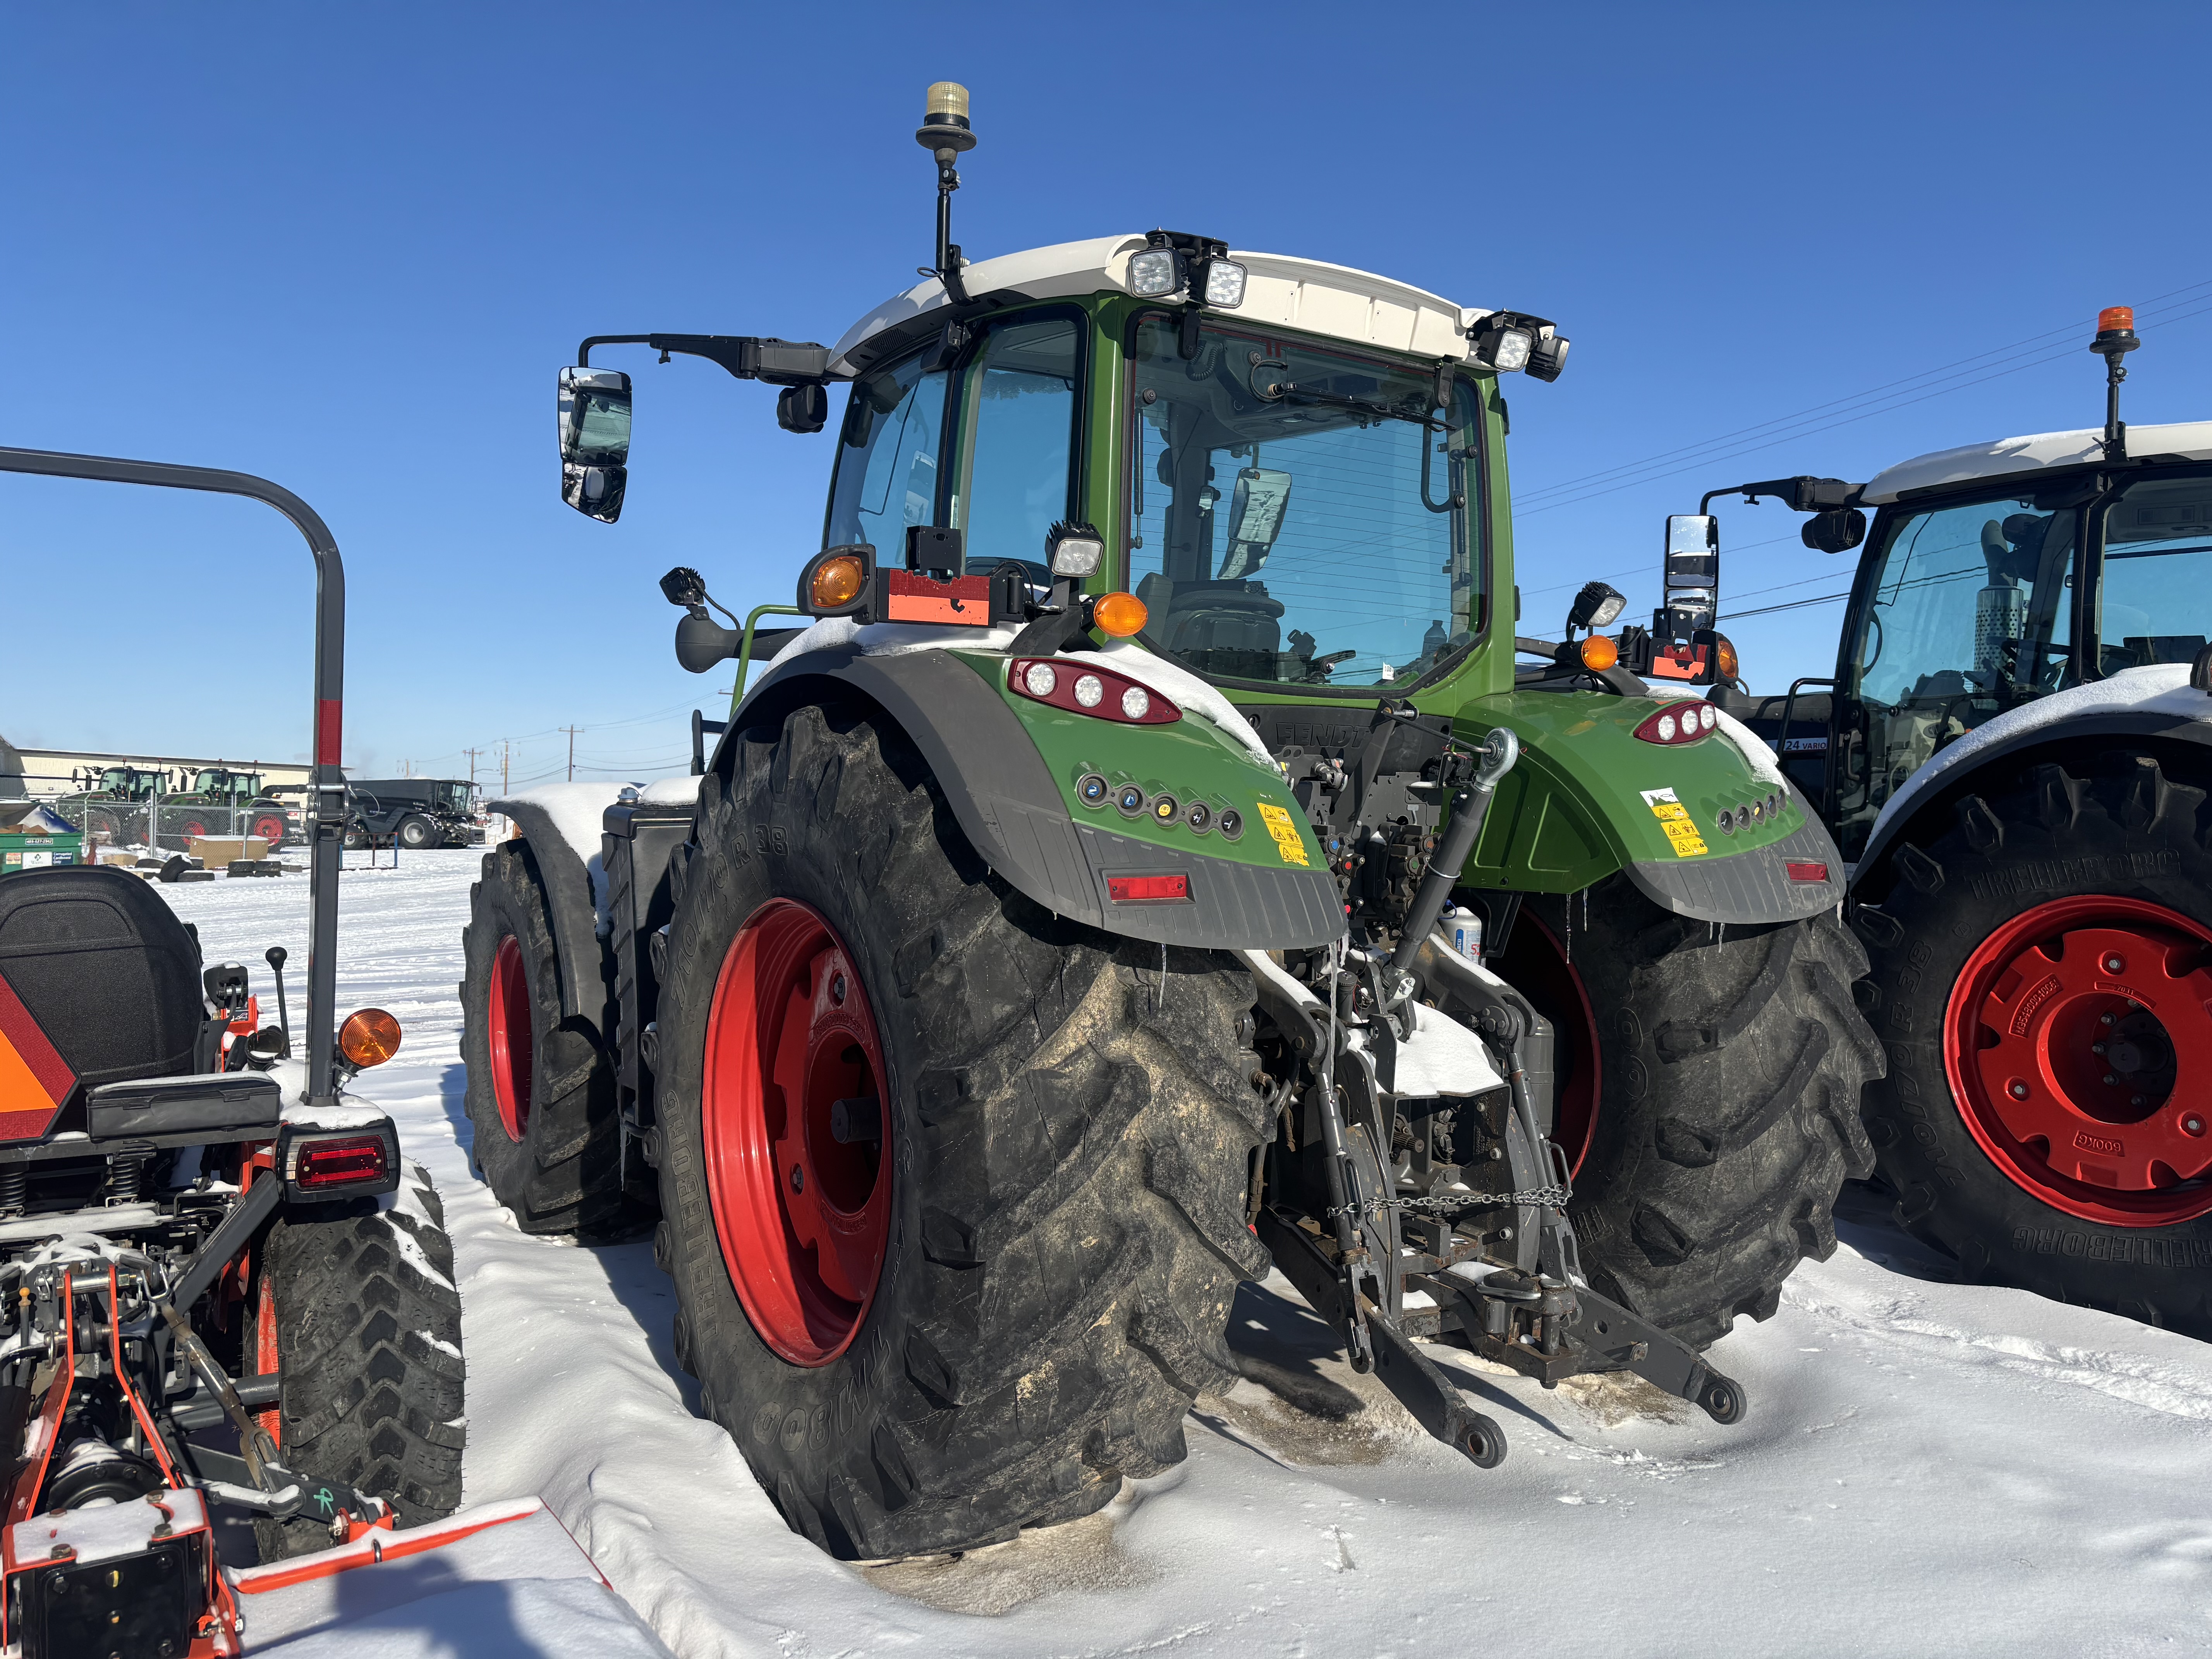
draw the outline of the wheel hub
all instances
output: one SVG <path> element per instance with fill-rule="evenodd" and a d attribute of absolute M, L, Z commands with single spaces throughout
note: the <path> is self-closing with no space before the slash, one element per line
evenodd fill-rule
<path fill-rule="evenodd" d="M 2094 894 L 2039 905 L 1996 931 L 1966 962 L 1946 1010 L 1946 1058 L 1954 1095 L 1977 1140 L 2014 1182 L 2071 1214 L 2122 1225 L 2166 1225 L 2212 1211 L 2212 1138 L 2197 1091 L 2177 1087 L 2181 1077 L 2212 1075 L 2212 931 L 2159 904 Z"/>
<path fill-rule="evenodd" d="M 773 899 L 739 928 L 723 963 L 708 1016 L 701 1119 L 710 1199 L 725 1263 L 755 1330 L 785 1360 L 808 1367 L 830 1363 L 849 1345 L 871 1304 L 888 1249 L 890 1215 L 890 1128 L 879 1040 L 858 970 L 841 939 L 819 912 L 792 900 Z"/>

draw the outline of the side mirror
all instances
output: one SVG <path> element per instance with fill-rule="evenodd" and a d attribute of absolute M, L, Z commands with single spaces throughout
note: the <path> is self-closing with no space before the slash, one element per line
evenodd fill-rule
<path fill-rule="evenodd" d="M 1850 551 L 1858 547 L 1864 539 L 1868 523 L 1865 514 L 1856 508 L 1837 508 L 1818 512 L 1803 525 L 1801 533 L 1802 543 L 1810 549 L 1832 554 Z"/>
<path fill-rule="evenodd" d="M 1677 640 L 1687 635 L 1677 630 L 1686 622 L 1689 631 L 1712 627 L 1717 603 L 1718 565 L 1718 532 L 1717 517 L 1700 515 L 1672 515 L 1667 520 L 1666 548 L 1662 568 L 1662 605 L 1667 624 Z"/>
<path fill-rule="evenodd" d="M 706 616 L 688 614 L 678 620 L 675 637 L 675 650 L 679 665 L 690 673 L 704 673 L 720 662 L 737 657 L 743 641 L 739 630 L 724 628 Z"/>
<path fill-rule="evenodd" d="M 558 387 L 558 434 L 562 468 L 562 500 L 574 509 L 610 524 L 618 520 L 626 484 L 626 462 L 630 439 L 632 405 L 629 376 L 620 372 L 565 366 L 560 372 Z"/>

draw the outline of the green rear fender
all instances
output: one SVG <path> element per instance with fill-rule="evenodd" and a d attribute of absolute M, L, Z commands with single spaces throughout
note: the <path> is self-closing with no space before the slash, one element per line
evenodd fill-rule
<path fill-rule="evenodd" d="M 972 845 L 998 875 L 1051 912 L 1127 937 L 1212 949 L 1284 949 L 1317 946 L 1342 933 L 1344 913 L 1334 882 L 1279 771 L 1203 718 L 1190 714 L 1166 724 L 1136 726 L 1062 711 L 1009 690 L 1003 655 L 942 648 L 872 656 L 846 645 L 809 653 L 781 665 L 748 692 L 714 763 L 725 774 L 734 765 L 732 738 L 744 728 L 777 724 L 798 707 L 858 696 L 913 740 Z M 1133 890 L 1116 877 L 1183 877 L 1176 896 L 1158 898 L 1157 883 Z M 1109 795 L 1094 805 L 1080 802 L 1077 786 L 1091 773 L 1109 780 Z M 1143 811 L 1125 816 L 1112 797 L 1132 784 L 1145 793 Z M 1206 804 L 1207 829 L 1196 833 L 1186 816 L 1194 801 Z M 1233 839 L 1218 826 L 1231 811 L 1241 828 Z"/>
<path fill-rule="evenodd" d="M 1598 693 L 1518 691 L 1479 698 L 1463 706 L 1454 720 L 1455 733 L 1472 743 L 1498 726 L 1511 730 L 1522 745 L 1522 760 L 1502 783 L 1462 878 L 1466 885 L 1540 893 L 1572 893 L 1622 870 L 1662 908 L 1698 920 L 1744 923 L 1793 920 L 1833 906 L 1843 896 L 1843 867 L 1825 831 L 1771 770 L 1763 775 L 1724 730 L 1687 744 L 1662 744 L 1635 738 L 1635 728 L 1666 705 L 1656 700 Z M 1724 834 L 1719 825 L 1723 811 L 1735 821 L 1747 810 L 1753 821 Z"/>

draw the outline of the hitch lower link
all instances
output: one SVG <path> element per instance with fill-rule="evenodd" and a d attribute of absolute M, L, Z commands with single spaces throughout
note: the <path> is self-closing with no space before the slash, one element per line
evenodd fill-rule
<path fill-rule="evenodd" d="M 1690 1346 L 1586 1286 L 1507 1267 L 1457 1272 L 1419 1252 L 1400 1269 L 1402 1291 L 1425 1291 L 1436 1306 L 1392 1316 L 1372 1295 L 1373 1270 L 1331 1255 L 1322 1240 L 1273 1206 L 1263 1206 L 1255 1222 L 1257 1234 L 1276 1263 L 1316 1313 L 1342 1330 L 1358 1370 L 1362 1354 L 1371 1355 L 1374 1373 L 1425 1429 L 1486 1469 L 1504 1462 L 1507 1442 L 1498 1423 L 1468 1404 L 1459 1386 L 1428 1354 L 1410 1325 L 1435 1325 L 1432 1334 L 1456 1335 L 1472 1352 L 1552 1387 L 1569 1376 L 1614 1371 L 1631 1371 L 1668 1394 L 1698 1404 L 1717 1424 L 1731 1425 L 1742 1419 L 1747 1405 L 1741 1385 L 1716 1370 Z"/>

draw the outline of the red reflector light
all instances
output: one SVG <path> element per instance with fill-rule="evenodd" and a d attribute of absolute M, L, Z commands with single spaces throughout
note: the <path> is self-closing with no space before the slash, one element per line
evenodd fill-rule
<path fill-rule="evenodd" d="M 1186 902 L 1190 901 L 1189 879 L 1184 873 L 1151 875 L 1108 876 L 1107 879 L 1109 899 L 1115 902 Z"/>
<path fill-rule="evenodd" d="M 313 1190 L 385 1181 L 389 1175 L 387 1146 L 382 1135 L 369 1135 L 319 1139 L 305 1143 L 299 1147 L 294 1168 L 294 1182 L 302 1189 Z"/>
<path fill-rule="evenodd" d="M 1790 861 L 1786 863 L 1787 873 L 1793 881 L 1826 883 L 1829 878 L 1829 867 L 1826 862 L 1807 862 Z"/>
<path fill-rule="evenodd" d="M 1169 697 L 1115 671 L 1062 657 L 1048 659 L 1018 658 L 1010 664 L 1007 687 L 1020 696 L 1070 712 L 1128 724 L 1164 724 L 1180 720 L 1182 711 Z"/>
<path fill-rule="evenodd" d="M 1710 703 L 1686 698 L 1670 702 L 1638 725 L 1632 735 L 1648 743 L 1664 744 L 1681 744 L 1698 740 L 1717 728 L 1717 714 Z"/>

